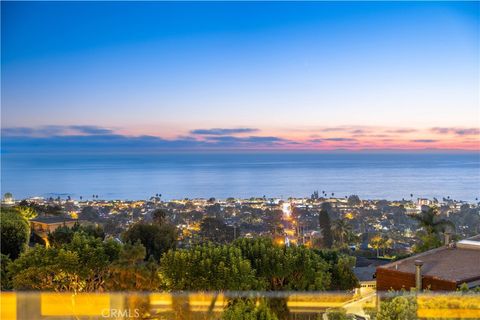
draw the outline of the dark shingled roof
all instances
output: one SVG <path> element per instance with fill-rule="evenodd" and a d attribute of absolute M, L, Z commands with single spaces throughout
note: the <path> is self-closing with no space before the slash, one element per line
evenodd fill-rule
<path fill-rule="evenodd" d="M 374 280 L 374 276 L 376 271 L 376 267 L 372 265 L 364 267 L 356 267 L 352 270 L 359 281 L 370 281 Z"/>
<path fill-rule="evenodd" d="M 355 267 L 359 267 L 378 266 L 388 264 L 391 260 L 382 259 L 376 258 L 366 258 L 361 256 L 357 256 L 359 257 L 356 257 L 356 262 Z"/>
<path fill-rule="evenodd" d="M 66 222 L 77 221 L 76 219 L 68 218 L 70 217 L 60 216 L 39 216 L 30 220 L 31 222 L 48 223 L 46 224 L 57 223 Z"/>
<path fill-rule="evenodd" d="M 430 276 L 459 283 L 472 281 L 480 278 L 480 242 L 478 248 L 454 247 L 456 246 L 448 247 L 444 246 L 440 248 L 435 249 L 404 259 L 377 267 L 380 268 L 415 274 L 415 260 L 419 260 L 423 261 L 422 274 L 426 276 Z M 480 241 L 480 235 L 467 239 L 473 241 Z"/>

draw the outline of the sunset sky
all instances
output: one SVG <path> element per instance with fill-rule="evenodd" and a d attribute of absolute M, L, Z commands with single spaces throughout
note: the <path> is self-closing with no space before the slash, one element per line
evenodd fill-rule
<path fill-rule="evenodd" d="M 17 151 L 34 148 L 45 149 L 63 147 L 85 149 L 109 147 L 121 150 L 131 150 L 132 146 L 148 150 L 181 149 L 287 149 L 332 150 L 393 149 L 403 150 L 436 149 L 480 150 L 480 4 L 476 2 L 372 2 L 368 3 L 328 2 L 279 3 L 239 2 L 233 3 L 141 2 L 2 2 L 2 55 L 1 59 L 2 93 L 2 150 Z"/>

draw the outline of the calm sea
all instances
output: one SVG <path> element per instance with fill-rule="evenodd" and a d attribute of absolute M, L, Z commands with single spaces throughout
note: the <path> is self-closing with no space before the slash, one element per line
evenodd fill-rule
<path fill-rule="evenodd" d="M 314 190 L 325 191 L 340 196 L 356 194 L 362 198 L 377 199 L 409 199 L 411 193 L 416 197 L 440 198 L 449 196 L 455 199 L 471 201 L 480 196 L 480 154 L 419 154 L 325 153 L 285 153 L 195 153 L 123 155 L 58 155 L 2 154 L 1 183 L 2 193 L 10 192 L 18 199 L 33 196 L 55 197 L 90 198 L 93 193 L 104 199 L 145 199 L 157 193 L 162 194 L 164 199 L 174 199 L 200 197 L 213 197 L 217 198 L 263 196 L 272 197 L 309 196 Z"/>

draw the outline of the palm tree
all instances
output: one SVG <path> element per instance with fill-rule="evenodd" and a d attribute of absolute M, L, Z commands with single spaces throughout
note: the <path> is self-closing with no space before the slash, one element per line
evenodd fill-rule
<path fill-rule="evenodd" d="M 429 234 L 437 234 L 441 232 L 444 232 L 447 227 L 452 227 L 450 228 L 455 229 L 455 225 L 450 221 L 446 219 L 439 219 L 437 216 L 437 208 L 432 207 L 427 210 L 423 211 L 419 214 L 411 215 L 410 216 L 419 223 L 420 228 L 422 228 Z"/>
<path fill-rule="evenodd" d="M 332 221 L 332 224 L 331 229 L 332 227 L 332 232 L 339 241 L 341 245 L 343 245 L 351 232 L 352 228 L 351 227 L 345 220 L 340 219 Z"/>
<path fill-rule="evenodd" d="M 377 258 L 380 257 L 380 248 L 383 246 L 384 238 L 378 234 L 370 239 L 370 246 L 374 249 L 375 249 L 377 254 Z"/>
<path fill-rule="evenodd" d="M 384 234 L 377 234 L 370 239 L 369 243 L 372 248 L 376 250 L 377 256 L 378 259 L 380 256 L 380 249 L 382 249 L 384 257 L 386 253 L 386 249 L 391 248 L 393 243 L 393 240 L 388 238 L 388 236 Z"/>

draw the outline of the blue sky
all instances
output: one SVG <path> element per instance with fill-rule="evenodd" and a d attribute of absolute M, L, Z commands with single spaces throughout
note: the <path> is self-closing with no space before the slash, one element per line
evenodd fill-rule
<path fill-rule="evenodd" d="M 333 2 L 264 2 L 209 3 L 167 2 L 2 2 L 2 125 L 6 142 L 20 144 L 70 140 L 105 141 L 108 135 L 137 141 L 143 137 L 168 142 L 169 146 L 205 146 L 226 146 L 247 148 L 368 149 L 411 149 L 426 148 L 479 150 L 479 2 Z M 93 132 L 77 129 L 86 126 L 97 129 Z M 216 135 L 203 134 L 209 130 L 218 130 Z"/>

